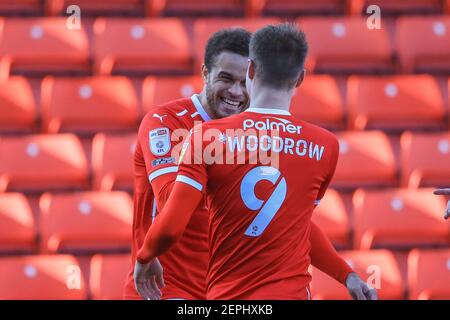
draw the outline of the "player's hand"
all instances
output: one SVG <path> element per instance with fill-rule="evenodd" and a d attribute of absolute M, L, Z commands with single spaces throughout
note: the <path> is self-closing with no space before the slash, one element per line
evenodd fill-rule
<path fill-rule="evenodd" d="M 356 273 L 352 272 L 348 276 L 346 280 L 346 286 L 348 291 L 354 300 L 378 300 L 377 293 L 375 289 L 369 287 Z"/>
<path fill-rule="evenodd" d="M 450 195 L 450 188 L 445 188 L 443 189 L 438 189 L 434 191 L 434 194 L 439 195 Z M 450 216 L 450 201 L 448 201 L 446 210 L 444 216 L 445 219 L 448 219 Z"/>
<path fill-rule="evenodd" d="M 164 287 L 163 273 L 163 269 L 157 258 L 146 264 L 142 264 L 136 261 L 134 269 L 134 279 L 135 287 L 140 296 L 148 300 L 159 300 L 161 297 L 161 293 L 160 288 Z"/>

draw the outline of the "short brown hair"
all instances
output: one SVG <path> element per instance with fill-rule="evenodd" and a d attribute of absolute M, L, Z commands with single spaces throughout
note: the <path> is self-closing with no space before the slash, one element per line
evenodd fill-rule
<path fill-rule="evenodd" d="M 290 88 L 294 85 L 296 80 L 303 69 L 308 47 L 305 34 L 295 25 L 290 23 L 284 23 L 277 25 L 269 25 L 256 31 L 252 36 L 250 42 L 249 54 L 255 65 L 256 72 L 263 85 L 279 89 L 284 88 Z"/>

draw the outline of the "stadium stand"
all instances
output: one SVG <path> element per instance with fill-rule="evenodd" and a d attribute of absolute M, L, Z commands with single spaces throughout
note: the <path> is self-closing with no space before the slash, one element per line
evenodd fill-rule
<path fill-rule="evenodd" d="M 132 224 L 133 157 L 139 120 L 155 106 L 177 98 L 189 97 L 203 88 L 200 72 L 206 41 L 213 32 L 225 27 L 240 26 L 252 31 L 268 24 L 288 20 L 297 22 L 306 32 L 310 45 L 310 58 L 307 63 L 307 77 L 294 96 L 292 113 L 297 117 L 332 130 L 339 138 L 341 154 L 331 187 L 313 214 L 313 221 L 321 227 L 341 253 L 363 278 L 378 289 L 380 299 L 450 299 L 450 227 L 442 217 L 448 198 L 432 195 L 433 187 L 450 187 L 450 14 L 450 0 L 180 0 L 77 0 L 82 12 L 81 28 L 67 29 L 68 0 L 2 0 L 0 8 L 0 299 L 120 299 L 130 261 L 129 252 Z M 344 287 L 312 267 L 312 299 L 351 299 Z M 382 11 L 381 30 L 368 30 L 366 21 L 368 5 L 378 5 Z"/>

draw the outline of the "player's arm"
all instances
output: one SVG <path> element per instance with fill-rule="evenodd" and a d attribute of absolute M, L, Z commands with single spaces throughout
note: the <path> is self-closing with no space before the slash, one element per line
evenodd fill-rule
<path fill-rule="evenodd" d="M 329 275 L 341 283 L 344 284 L 352 297 L 357 300 L 377 300 L 377 294 L 375 290 L 368 287 L 366 283 L 358 276 L 338 254 L 329 240 L 318 226 L 311 222 L 311 232 L 310 236 L 311 248 L 310 255 L 312 265 Z M 316 205 L 319 205 L 320 201 L 323 197 L 332 179 L 336 168 L 339 152 L 339 145 L 337 139 L 334 139 L 329 165 L 329 173 L 325 181 L 323 182 L 318 194 Z"/>
<path fill-rule="evenodd" d="M 147 232 L 144 242 L 137 255 L 137 260 L 135 268 L 135 283 L 139 293 L 145 298 L 152 299 L 160 296 L 159 288 L 162 282 L 156 280 L 160 270 L 155 265 L 156 257 L 166 252 L 181 236 L 186 228 L 191 217 L 201 202 L 205 188 L 206 182 L 206 168 L 203 162 L 199 164 L 192 164 L 199 162 L 193 161 L 183 161 L 180 157 L 179 173 L 175 182 L 172 190 L 164 207 Z M 186 149 L 194 149 L 189 138 L 186 144 Z M 189 152 L 189 157 L 195 154 Z"/>

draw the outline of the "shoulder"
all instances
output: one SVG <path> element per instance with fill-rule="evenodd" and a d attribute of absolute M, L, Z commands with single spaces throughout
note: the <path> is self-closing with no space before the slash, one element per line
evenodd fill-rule
<path fill-rule="evenodd" d="M 191 119 L 185 117 L 189 117 L 192 110 L 192 101 L 188 98 L 184 98 L 171 101 L 154 107 L 149 111 L 145 115 L 141 121 L 140 128 L 159 127 L 167 127 L 172 130 L 177 128 L 184 127 L 184 123 L 188 124 Z"/>

